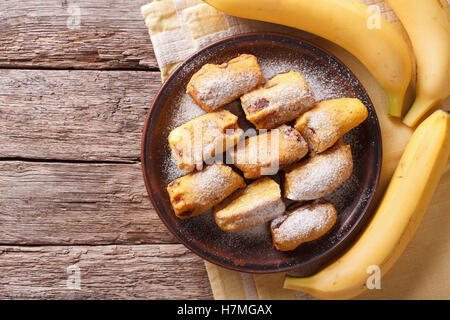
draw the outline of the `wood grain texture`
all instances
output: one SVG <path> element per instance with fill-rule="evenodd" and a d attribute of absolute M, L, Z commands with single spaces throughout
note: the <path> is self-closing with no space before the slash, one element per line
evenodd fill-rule
<path fill-rule="evenodd" d="M 26 0 L 19 1 L 0 1 L 0 67 L 18 67 L 22 68 L 31 67 L 49 68 L 104 69 L 112 68 L 127 69 L 151 69 L 157 66 L 148 32 L 140 12 L 140 6 L 149 1 L 143 0 L 110 0 L 106 1 L 90 0 L 48 0 L 44 1 Z"/>
<path fill-rule="evenodd" d="M 138 246 L 79 246 L 75 247 L 65 246 L 34 247 L 0 246 L 0 298 L 5 299 L 147 299 L 211 299 L 212 295 L 202 260 L 181 245 L 140 245 Z M 80 290 L 70 289 L 66 286 L 68 281 L 73 284 L 74 268 L 79 268 L 80 282 Z"/>
<path fill-rule="evenodd" d="M 140 156 L 140 143 L 142 131 L 148 109 L 161 83 L 159 72 L 133 71 L 26 70 L 5 70 L 0 70 L 0 154 L 0 158 L 17 158 L 110 161 L 136 161 Z"/>
<path fill-rule="evenodd" d="M 139 164 L 102 164 L 40 163 L 16 161 L 0 161 L 0 244 L 46 245 L 51 244 L 141 244 L 156 243 L 178 243 L 163 224 L 152 207 L 144 185 Z"/>

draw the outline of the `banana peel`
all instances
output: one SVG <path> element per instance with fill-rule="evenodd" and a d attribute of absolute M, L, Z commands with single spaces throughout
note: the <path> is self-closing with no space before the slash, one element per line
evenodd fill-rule
<path fill-rule="evenodd" d="M 450 94 L 450 19 L 449 21 L 450 7 L 446 0 L 385 0 L 394 11 L 401 21 L 407 32 L 412 44 L 416 58 L 417 66 L 417 72 L 416 99 L 403 120 L 404 123 L 409 126 L 415 126 L 423 116 L 437 104 L 444 99 Z"/>

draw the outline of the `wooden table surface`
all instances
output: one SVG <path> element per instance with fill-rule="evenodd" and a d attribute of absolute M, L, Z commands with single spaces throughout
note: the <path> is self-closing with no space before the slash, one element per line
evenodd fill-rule
<path fill-rule="evenodd" d="M 0 298 L 91 299 L 102 298 L 123 299 L 211 299 L 212 295 L 203 261 L 184 247 L 168 232 L 153 209 L 144 187 L 140 165 L 140 138 L 147 110 L 161 83 L 160 75 L 147 31 L 140 13 L 140 7 L 146 0 L 29 0 L 13 1 L 1 0 L 0 8 Z M 70 284 L 76 274 L 79 270 L 80 290 Z"/>

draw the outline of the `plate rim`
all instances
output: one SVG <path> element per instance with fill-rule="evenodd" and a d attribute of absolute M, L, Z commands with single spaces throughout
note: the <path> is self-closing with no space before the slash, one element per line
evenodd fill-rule
<path fill-rule="evenodd" d="M 201 258 L 213 264 L 230 270 L 253 274 L 267 274 L 291 271 L 299 268 L 303 265 L 313 264 L 317 260 L 321 259 L 332 252 L 337 251 L 334 258 L 330 258 L 326 263 L 322 263 L 318 269 L 314 274 L 318 272 L 341 257 L 343 253 L 349 249 L 374 215 L 375 210 L 368 212 L 373 204 L 374 198 L 379 185 L 381 175 L 383 154 L 381 128 L 375 107 L 367 91 L 359 79 L 350 68 L 337 57 L 326 49 L 298 36 L 294 36 L 277 32 L 266 32 L 262 31 L 245 33 L 229 36 L 215 41 L 201 48 L 193 53 L 177 66 L 163 82 L 153 99 L 146 116 L 141 138 L 141 167 L 146 189 L 154 209 L 165 226 L 178 241 L 192 252 Z M 316 256 L 300 265 L 296 264 L 272 270 L 257 270 L 246 268 L 245 265 L 228 265 L 212 259 L 194 248 L 186 241 L 179 236 L 176 231 L 166 220 L 159 208 L 150 186 L 151 174 L 147 178 L 146 157 L 147 133 L 151 122 L 152 114 L 158 101 L 172 80 L 181 70 L 201 53 L 231 40 L 249 37 L 264 37 L 264 36 L 285 38 L 309 45 L 315 49 L 323 52 L 335 60 L 341 68 L 345 69 L 356 82 L 357 86 L 367 98 L 376 124 L 375 141 L 377 141 L 376 170 L 374 187 L 370 195 L 362 212 L 343 238 L 334 244 L 325 252 Z"/>

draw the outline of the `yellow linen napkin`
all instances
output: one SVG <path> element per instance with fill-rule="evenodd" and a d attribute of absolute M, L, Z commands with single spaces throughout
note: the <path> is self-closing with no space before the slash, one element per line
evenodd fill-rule
<path fill-rule="evenodd" d="M 376 200 L 380 198 L 389 181 L 412 131 L 398 121 L 387 116 L 387 99 L 381 87 L 360 62 L 346 51 L 330 42 L 302 31 L 278 25 L 233 17 L 220 12 L 199 0 L 156 0 L 143 6 L 141 10 L 148 28 L 156 58 L 159 64 L 163 81 L 175 67 L 193 53 L 210 43 L 228 36 L 247 32 L 268 31 L 284 33 L 305 38 L 334 54 L 352 70 L 363 84 L 375 106 L 380 123 L 383 140 L 383 165 L 379 188 L 377 189 Z M 450 286 L 445 283 L 449 275 L 450 249 L 450 234 L 447 230 L 438 236 L 439 242 L 435 251 L 441 256 L 434 259 L 435 264 L 420 263 L 422 277 L 418 283 L 412 284 L 416 279 L 409 262 L 420 261 L 430 244 L 427 235 L 432 234 L 434 226 L 449 226 L 448 211 L 450 207 L 450 198 L 447 194 L 450 190 L 450 174 L 447 170 L 424 220 L 425 228 L 420 227 L 417 235 L 391 273 L 382 279 L 382 290 L 374 290 L 363 294 L 362 298 L 449 298 Z M 284 277 L 284 273 L 265 275 L 253 275 L 231 271 L 209 263 L 205 262 L 207 272 L 215 299 L 313 299 L 307 294 L 282 288 Z M 382 14 L 390 21 L 407 37 L 396 16 L 382 0 L 360 0 L 366 4 L 378 6 Z M 434 273 L 425 275 L 427 268 Z M 429 283 L 424 279 L 430 279 L 435 285 Z"/>

